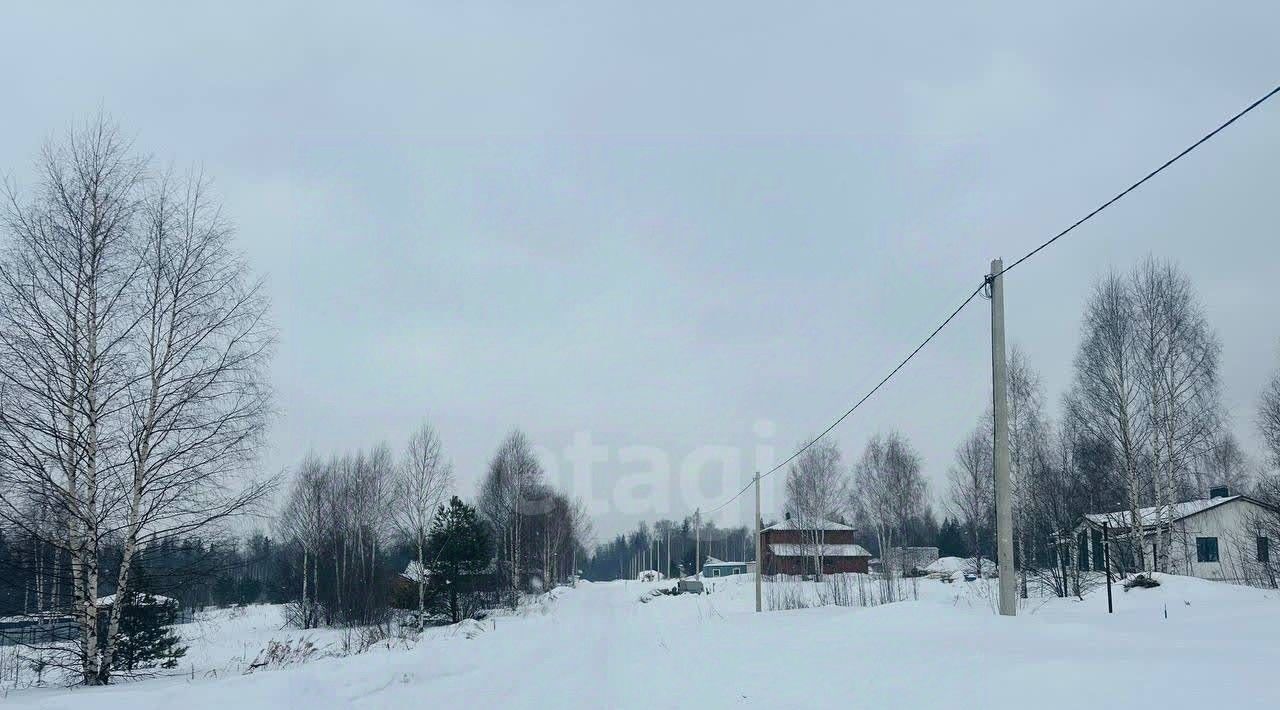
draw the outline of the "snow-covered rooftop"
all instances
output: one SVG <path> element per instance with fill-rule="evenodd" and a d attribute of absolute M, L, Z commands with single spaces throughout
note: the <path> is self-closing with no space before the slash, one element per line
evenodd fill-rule
<path fill-rule="evenodd" d="M 417 583 L 429 577 L 429 571 L 425 571 L 417 561 L 415 560 L 409 562 L 405 569 L 399 576 L 409 581 Z"/>
<path fill-rule="evenodd" d="M 745 565 L 745 562 L 735 561 L 724 561 L 714 557 L 708 556 L 704 564 L 704 567 L 709 566 L 738 566 Z"/>
<path fill-rule="evenodd" d="M 137 596 L 137 603 L 144 604 L 163 604 L 176 603 L 176 600 L 166 596 L 142 593 Z M 99 597 L 97 601 L 97 606 L 112 606 L 116 599 L 116 595 L 112 594 L 103 597 Z"/>
<path fill-rule="evenodd" d="M 925 567 L 925 571 L 931 573 L 950 573 L 975 571 L 979 565 L 979 558 L 965 558 L 950 556 L 941 557 Z M 982 557 L 981 566 L 986 569 L 995 570 L 996 564 L 992 561 Z"/>
<path fill-rule="evenodd" d="M 1169 505 L 1170 521 L 1176 521 L 1204 511 L 1210 508 L 1246 497 L 1239 495 L 1229 496 L 1188 501 Z M 1129 510 L 1108 513 L 1092 513 L 1085 516 L 1087 520 L 1096 525 L 1106 524 L 1114 528 L 1132 528 L 1132 516 Z M 1161 519 L 1162 506 L 1151 506 L 1139 509 L 1139 519 L 1143 527 L 1150 527 L 1158 525 Z"/>
<path fill-rule="evenodd" d="M 0 617 L 0 624 L 50 623 L 72 618 L 67 611 L 43 611 L 25 614 L 18 614 Z"/>
<path fill-rule="evenodd" d="M 856 530 L 852 527 L 844 524 L 823 519 L 801 522 L 793 518 L 789 518 L 763 529 L 766 530 Z"/>
<path fill-rule="evenodd" d="M 870 557 L 870 552 L 858 544 L 825 544 L 820 546 L 799 544 L 781 543 L 770 544 L 770 549 L 775 556 L 784 557 L 809 557 L 819 554 L 825 557 Z"/>

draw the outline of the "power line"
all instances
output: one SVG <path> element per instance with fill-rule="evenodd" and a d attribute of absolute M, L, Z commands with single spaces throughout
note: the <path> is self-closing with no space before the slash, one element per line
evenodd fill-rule
<path fill-rule="evenodd" d="M 1280 84 L 1234 115 L 1229 119 L 1140 179 L 1068 227 L 1041 244 L 1002 270 L 999 275 L 1006 273 L 1046 248 L 1118 201 L 1184 157 L 1275 95 L 1280 92 Z"/>
<path fill-rule="evenodd" d="M 985 279 L 921 342 L 868 392 L 824 430 L 786 459 L 767 472 L 761 475 L 761 480 L 780 470 L 829 433 L 876 393 L 928 344 L 982 291 L 986 284 Z M 714 513 L 728 505 L 738 498 L 754 483 L 754 480 L 729 499 L 715 508 L 710 510 L 708 514 Z"/>
<path fill-rule="evenodd" d="M 1003 269 L 997 274 L 990 275 L 945 319 L 930 334 L 867 393 L 818 435 L 801 447 L 786 459 L 760 477 L 765 478 L 780 470 L 823 438 L 871 397 L 893 377 L 970 303 L 995 276 L 1003 275 L 1038 253 L 1123 198 L 1154 177 L 1280 92 L 1280 85 L 1278 85 L 1152 171 L 1063 230 L 1047 240 Z M 717 512 L 735 501 L 753 485 L 754 479 L 720 505 L 708 511 L 708 515 Z"/>

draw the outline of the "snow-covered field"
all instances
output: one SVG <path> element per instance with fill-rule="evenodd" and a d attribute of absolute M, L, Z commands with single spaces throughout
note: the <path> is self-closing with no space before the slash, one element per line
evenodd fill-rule
<path fill-rule="evenodd" d="M 1105 590 L 1079 600 L 1052 600 L 1028 606 L 1014 619 L 993 615 L 988 583 L 919 581 L 919 600 L 870 608 L 828 607 L 755 614 L 749 577 L 716 579 L 712 595 L 640 598 L 662 583 L 615 582 L 562 589 L 520 615 L 434 631 L 412 648 L 374 650 L 351 657 L 322 658 L 302 665 L 244 675 L 236 671 L 266 643 L 302 633 L 281 630 L 275 607 L 254 607 L 202 625 L 185 665 L 221 670 L 92 689 L 38 689 L 11 692 L 2 703 L 11 708 L 238 710 L 265 708 L 409 708 L 441 706 L 619 708 L 817 707 L 1134 708 L 1270 708 L 1280 706 L 1280 679 L 1270 674 L 1280 666 L 1280 593 L 1161 575 L 1161 588 L 1116 593 L 1116 614 L 1107 616 Z M 341 631 L 308 634 L 320 645 L 343 643 Z"/>

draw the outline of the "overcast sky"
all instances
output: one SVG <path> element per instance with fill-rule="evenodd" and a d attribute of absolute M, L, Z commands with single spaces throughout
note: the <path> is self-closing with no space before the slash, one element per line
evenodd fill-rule
<path fill-rule="evenodd" d="M 503 435 L 518 426 L 546 450 L 555 481 L 590 499 L 602 536 L 644 517 L 681 515 L 746 483 L 761 445 L 782 456 L 854 402 L 978 283 L 993 256 L 1015 259 L 1280 82 L 1278 3 L 1059 3 L 1052 9 L 978 3 L 880 3 L 780 9 L 773 3 L 529 3 L 347 3 L 343 11 L 257 2 L 63 8 L 53 2 L 9 5 L 1 27 L 0 171 L 25 184 L 41 141 L 103 108 L 160 163 L 199 164 L 213 177 L 253 266 L 267 277 L 281 338 L 273 375 L 280 411 L 264 466 L 287 468 L 310 448 L 322 453 L 403 440 L 420 420 L 436 424 L 467 496 Z M 1107 269 L 1128 269 L 1148 252 L 1173 258 L 1191 275 L 1223 343 L 1224 398 L 1238 436 L 1256 453 L 1253 409 L 1278 353 L 1280 100 L 1276 100 L 1008 278 L 1008 333 L 1042 374 L 1054 414 L 1070 375 L 1084 297 Z M 990 397 L 988 302 L 977 301 L 897 378 L 834 433 L 850 462 L 875 430 L 900 429 L 919 449 L 938 497 L 955 447 Z M 654 460 L 631 446 L 658 447 L 677 472 L 715 444 L 739 447 L 741 465 L 726 473 L 713 463 L 651 496 L 636 479 Z M 608 447 L 589 484 L 568 474 L 560 454 L 579 434 Z M 724 524 L 749 520 L 746 505 L 722 512 Z M 779 486 L 767 485 L 766 515 L 779 508 Z"/>

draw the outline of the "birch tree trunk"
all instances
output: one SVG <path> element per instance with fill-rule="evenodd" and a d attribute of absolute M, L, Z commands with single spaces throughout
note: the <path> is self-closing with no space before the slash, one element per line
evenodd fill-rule
<path fill-rule="evenodd" d="M 418 543 L 417 547 L 418 555 L 418 605 L 419 619 L 418 630 L 420 634 L 425 630 L 425 606 L 426 574 L 424 550 L 425 544 L 425 536 L 424 531 L 420 531 L 418 537 Z"/>

